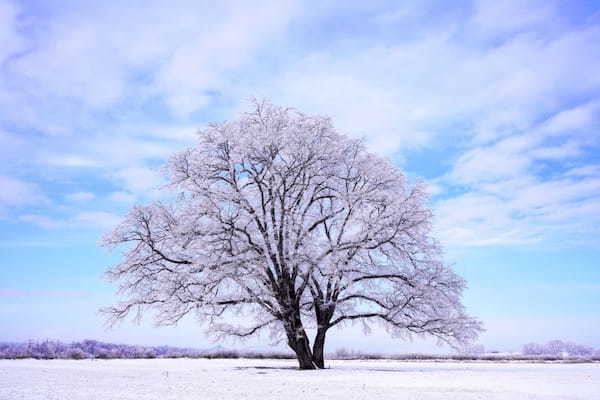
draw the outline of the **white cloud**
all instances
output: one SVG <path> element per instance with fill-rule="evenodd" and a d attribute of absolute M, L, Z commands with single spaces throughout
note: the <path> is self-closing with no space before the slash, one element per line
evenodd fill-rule
<path fill-rule="evenodd" d="M 40 150 L 33 149 L 33 157 L 36 161 L 44 166 L 71 168 L 75 170 L 86 168 L 109 172 L 141 164 L 148 160 L 164 160 L 175 152 L 191 145 L 196 131 L 189 128 L 184 128 L 176 126 L 123 127 L 115 128 L 115 134 L 95 136 L 82 140 L 73 140 L 73 138 L 55 139 L 63 143 L 51 152 L 42 147 Z M 88 173 L 95 174 L 93 170 Z"/>
<path fill-rule="evenodd" d="M 97 166 L 96 161 L 84 156 L 65 154 L 58 155 L 57 153 L 52 155 L 43 155 L 40 160 L 44 164 L 61 167 L 72 167 L 76 168 L 87 167 L 92 167 Z"/>
<path fill-rule="evenodd" d="M 42 12 L 21 20 L 14 3 L 0 3 L 0 35 L 4 33 L 6 54 L 16 55 L 25 45 L 28 50 L 6 60 L 0 76 L 0 118 L 18 127 L 53 136 L 24 146 L 14 135 L 0 134 L 0 143 L 36 161 L 39 167 L 59 167 L 61 174 L 75 173 L 86 166 L 93 177 L 115 182 L 118 187 L 107 200 L 125 203 L 154 196 L 161 179 L 157 172 L 146 167 L 193 143 L 196 124 L 232 117 L 246 98 L 256 95 L 312 113 L 329 114 L 339 130 L 354 136 L 366 136 L 372 149 L 401 159 L 407 152 L 450 145 L 453 161 L 443 154 L 426 162 L 443 167 L 454 161 L 449 171 L 431 179 L 440 198 L 440 219 L 466 242 L 513 243 L 544 239 L 544 229 L 554 232 L 567 221 L 551 221 L 551 213 L 577 216 L 580 209 L 592 213 L 595 168 L 586 165 L 585 156 L 597 145 L 598 101 L 594 99 L 600 86 L 599 26 L 594 21 L 574 26 L 555 2 L 479 2 L 432 19 L 427 5 L 410 5 L 378 13 L 370 3 L 342 10 L 344 19 L 361 10 L 359 19 L 350 20 L 356 29 L 331 29 L 340 17 L 337 4 L 301 6 L 295 2 L 261 3 L 180 2 L 173 4 L 135 1 L 116 7 L 100 3 L 93 6 L 70 6 L 46 19 Z M 569 224 L 570 228 L 586 231 L 586 224 Z M 35 185 L 24 185 L 21 191 L 35 193 Z M 15 202 L 13 195 L 2 194 L 5 203 Z M 447 16 L 462 17 L 458 25 Z M 304 40 L 308 31 L 316 41 Z M 573 196 L 578 191 L 588 197 Z"/>
<path fill-rule="evenodd" d="M 0 211 L 4 205 L 5 207 L 16 206 L 22 206 L 48 202 L 47 198 L 36 184 L 24 181 L 8 176 L 0 174 Z"/>
<path fill-rule="evenodd" d="M 502 195 L 512 195 L 513 199 L 512 203 L 515 207 L 531 209 L 554 205 L 562 205 L 567 212 L 569 203 L 596 197 L 600 197 L 600 177 L 595 177 L 579 180 L 561 179 L 549 180 L 541 182 L 532 181 L 531 184 L 521 187 L 516 187 L 511 190 L 504 188 Z"/>
<path fill-rule="evenodd" d="M 71 202 L 80 203 L 87 202 L 92 200 L 96 197 L 93 193 L 87 192 L 75 192 L 69 194 L 65 196 L 67 200 L 67 201 Z"/>
<path fill-rule="evenodd" d="M 124 189 L 126 189 L 130 192 L 145 197 L 154 196 L 156 191 L 162 183 L 162 179 L 158 171 L 141 167 L 131 167 L 120 170 L 114 174 L 119 181 Z"/>
<path fill-rule="evenodd" d="M 498 179 L 511 177 L 519 173 L 529 166 L 530 160 L 525 156 L 519 153 L 514 153 L 504 152 L 495 148 L 477 148 L 462 155 L 456 162 L 451 174 L 452 180 L 458 183 L 463 183 L 467 184 L 485 181 L 494 181 Z"/>
<path fill-rule="evenodd" d="M 575 168 L 572 169 L 567 172 L 567 175 L 574 176 L 600 176 L 600 165 L 586 165 L 586 166 Z"/>
<path fill-rule="evenodd" d="M 537 30 L 548 30 L 548 21 L 552 21 L 556 26 L 558 23 L 552 1 L 530 0 L 508 0 L 502 1 L 484 0 L 474 1 L 475 12 L 471 23 L 474 30 L 479 34 L 483 36 L 492 38 L 508 34 L 512 34 L 524 31 Z"/>
<path fill-rule="evenodd" d="M 129 204 L 135 202 L 136 198 L 137 197 L 128 192 L 124 191 L 116 191 L 111 193 L 108 197 L 110 200 L 119 203 L 124 203 Z"/>
<path fill-rule="evenodd" d="M 109 229 L 115 227 L 122 219 L 118 216 L 108 212 L 98 211 L 87 211 L 78 213 L 71 219 L 71 223 L 88 227 L 96 227 L 104 229 Z"/>
<path fill-rule="evenodd" d="M 474 148 L 463 153 L 455 162 L 453 168 L 447 178 L 454 183 L 469 184 L 479 184 L 517 177 L 529 171 L 539 160 L 551 160 L 560 161 L 574 158 L 582 154 L 585 142 L 578 138 L 568 138 L 558 144 L 545 142 L 544 136 L 540 135 L 538 130 L 533 129 L 531 133 L 517 134 L 501 140 L 492 145 Z"/>
<path fill-rule="evenodd" d="M 47 216 L 41 215 L 31 215 L 23 215 L 19 217 L 19 220 L 25 222 L 39 226 L 46 229 L 54 229 L 59 228 L 65 225 L 65 221 L 64 221 Z"/>
<path fill-rule="evenodd" d="M 358 47 L 350 46 L 343 40 L 295 60 L 272 81 L 258 90 L 258 95 L 269 97 L 280 103 L 294 105 L 306 111 L 329 114 L 340 130 L 355 136 L 367 135 L 373 148 L 381 152 L 409 151 L 420 146 L 435 145 L 441 132 L 461 140 L 466 138 L 478 143 L 490 143 L 498 139 L 529 128 L 547 115 L 561 110 L 572 96 L 580 96 L 600 87 L 600 79 L 595 71 L 600 69 L 600 54 L 595 49 L 600 36 L 600 30 L 594 26 L 562 31 L 543 40 L 525 32 L 502 38 L 489 47 L 463 40 L 466 33 L 450 25 L 410 39 L 395 43 Z M 246 97 L 257 87 L 249 87 L 239 91 Z"/>
<path fill-rule="evenodd" d="M 97 125 L 98 113 L 119 106 L 139 105 L 150 102 L 163 102 L 177 115 L 182 116 L 211 104 L 214 97 L 232 85 L 258 53 L 281 37 L 298 8 L 295 1 L 267 3 L 185 1 L 167 5 L 159 2 L 133 1 L 117 6 L 102 2 L 81 6 L 69 4 L 47 18 L 44 12 L 34 13 L 23 20 L 19 30 L 15 29 L 17 10 L 7 2 L 0 10 L 0 26 L 6 37 L 1 48 L 12 53 L 26 42 L 29 48 L 4 64 L 0 82 L 0 104 L 4 118 L 20 125 L 36 129 L 47 134 L 62 135 L 84 132 Z"/>
<path fill-rule="evenodd" d="M 199 125 L 177 125 L 154 125 L 146 126 L 141 129 L 143 136 L 150 136 L 162 139 L 166 139 L 172 141 L 180 141 L 183 143 L 194 143 L 197 139 L 197 134 L 199 129 Z M 125 128 L 130 131 L 134 131 L 135 127 Z M 136 129 L 140 131 L 140 128 Z"/>
<path fill-rule="evenodd" d="M 439 202 L 435 211 L 440 238 L 445 244 L 455 246 L 480 246 L 530 243 L 540 241 L 539 231 L 528 224 L 513 224 L 514 210 L 501 199 L 495 196 L 482 194 L 468 193 L 468 194 Z"/>
<path fill-rule="evenodd" d="M 443 186 L 435 182 L 431 181 L 427 182 L 426 183 L 427 187 L 427 191 L 431 196 L 435 196 L 443 193 L 445 190 Z"/>
<path fill-rule="evenodd" d="M 145 159 L 164 159 L 171 155 L 181 144 L 173 141 L 161 141 L 130 137 L 107 136 L 109 137 L 94 138 L 83 151 L 91 153 L 98 159 L 98 163 L 104 166 L 111 165 L 119 165 L 135 163 Z M 108 160 L 105 154 L 111 154 Z"/>
<path fill-rule="evenodd" d="M 557 160 L 576 157 L 583 153 L 582 144 L 577 141 L 567 141 L 561 145 L 555 146 L 541 147 L 536 149 L 532 149 L 529 154 L 533 159 L 542 160 Z"/>
<path fill-rule="evenodd" d="M 441 201 L 437 204 L 438 224 L 441 234 L 446 242 L 455 245 L 519 244 L 545 240 L 558 240 L 564 244 L 568 241 L 596 240 L 600 223 L 600 171 L 594 164 L 573 168 L 572 163 L 585 152 L 585 145 L 599 145 L 588 135 L 580 135 L 576 132 L 585 132 L 596 127 L 596 121 L 587 111 L 597 106 L 588 104 L 568 110 L 562 111 L 524 132 L 502 139 L 491 145 L 471 149 L 457 159 L 451 172 L 441 180 L 448 185 L 465 185 L 467 191 L 463 194 Z M 546 160 L 555 163 L 550 176 L 544 176 L 540 173 Z M 586 110 L 587 117 L 581 118 L 582 110 Z"/>
<path fill-rule="evenodd" d="M 21 221 L 36 225 L 46 229 L 109 229 L 115 227 L 122 219 L 118 216 L 109 212 L 101 211 L 83 211 L 66 218 L 56 218 L 45 215 L 37 215 L 33 214 L 23 215 L 18 218 Z"/>
<path fill-rule="evenodd" d="M 600 118 L 598 112 L 600 109 L 600 102 L 594 101 L 574 108 L 568 109 L 560 112 L 548 120 L 544 125 L 542 129 L 547 133 L 551 135 L 564 134 L 572 134 L 580 132 L 583 129 L 588 129 L 595 124 L 597 128 L 598 121 Z"/>
<path fill-rule="evenodd" d="M 166 103 L 175 114 L 188 114 L 209 104 L 211 100 L 209 93 L 221 91 L 230 84 L 231 78 L 229 74 L 236 74 L 236 70 L 251 60 L 252 56 L 264 46 L 274 43 L 276 37 L 283 33 L 291 17 L 296 11 L 296 4 L 290 1 L 264 3 L 259 2 L 247 8 L 247 3 L 240 3 L 220 10 L 226 18 L 206 19 L 210 31 L 203 29 L 194 33 L 176 47 L 170 58 L 160 68 L 153 83 L 153 88 L 164 95 Z"/>

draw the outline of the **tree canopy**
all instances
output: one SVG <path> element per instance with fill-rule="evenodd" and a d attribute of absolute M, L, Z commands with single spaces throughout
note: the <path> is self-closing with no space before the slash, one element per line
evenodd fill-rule
<path fill-rule="evenodd" d="M 396 336 L 430 335 L 450 344 L 463 344 L 477 337 L 481 324 L 466 314 L 460 301 L 465 282 L 444 262 L 440 246 L 431 234 L 432 213 L 427 206 L 427 195 L 423 184 L 409 184 L 401 171 L 389 160 L 368 151 L 363 142 L 338 134 L 327 117 L 307 115 L 293 108 L 283 108 L 264 102 L 255 102 L 252 110 L 234 121 L 215 123 L 200 131 L 197 146 L 173 155 L 165 168 L 171 200 L 133 207 L 119 226 L 102 240 L 108 248 L 126 244 L 122 261 L 107 271 L 108 278 L 118 281 L 122 302 L 105 310 L 114 322 L 132 314 L 138 319 L 146 309 L 153 309 L 157 324 L 174 324 L 189 313 L 196 313 L 211 333 L 245 337 L 267 329 L 282 337 L 296 354 L 301 369 L 324 368 L 323 354 L 327 330 L 350 322 L 379 323 Z M 312 347 L 307 332 L 315 331 Z"/>

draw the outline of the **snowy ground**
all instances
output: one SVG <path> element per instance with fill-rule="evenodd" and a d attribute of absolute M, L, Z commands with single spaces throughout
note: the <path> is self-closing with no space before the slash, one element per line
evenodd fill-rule
<path fill-rule="evenodd" d="M 149 360 L 0 360 L 0 399 L 80 400 L 127 399 L 262 399 L 412 399 L 487 399 L 600 399 L 600 364 L 569 364 L 421 362 L 377 361 L 333 361 L 328 363 L 331 368 L 323 371 L 298 371 L 293 360 L 224 360 L 157 359 Z"/>

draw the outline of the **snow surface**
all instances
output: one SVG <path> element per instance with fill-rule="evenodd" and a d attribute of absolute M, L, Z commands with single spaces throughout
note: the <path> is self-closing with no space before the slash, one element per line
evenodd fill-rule
<path fill-rule="evenodd" d="M 293 399 L 420 399 L 490 399 L 600 399 L 600 364 L 469 363 L 449 362 L 347 361 L 331 361 L 327 363 L 331 368 L 323 371 L 298 371 L 294 360 L 256 360 L 244 359 L 222 360 L 190 359 L 154 359 L 150 360 L 0 360 L 0 400 L 39 399 L 49 400 L 108 399 L 122 400 L 137 399 Z"/>

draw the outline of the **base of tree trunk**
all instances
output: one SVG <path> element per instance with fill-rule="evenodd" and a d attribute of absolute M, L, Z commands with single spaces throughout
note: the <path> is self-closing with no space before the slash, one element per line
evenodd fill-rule
<path fill-rule="evenodd" d="M 313 356 L 309 345 L 308 338 L 304 335 L 300 338 L 294 338 L 292 334 L 288 334 L 288 344 L 291 349 L 295 352 L 299 365 L 299 370 L 313 370 L 317 368 L 317 367 L 313 360 Z"/>
<path fill-rule="evenodd" d="M 312 358 L 313 362 L 317 368 L 321 369 L 325 369 L 324 360 L 324 348 L 325 344 L 326 330 L 318 330 L 313 347 L 312 354 Z"/>
<path fill-rule="evenodd" d="M 296 352 L 297 359 L 299 364 L 299 369 L 304 370 L 313 370 L 317 368 L 317 367 L 313 361 L 312 355 L 309 349 L 298 349 Z"/>

